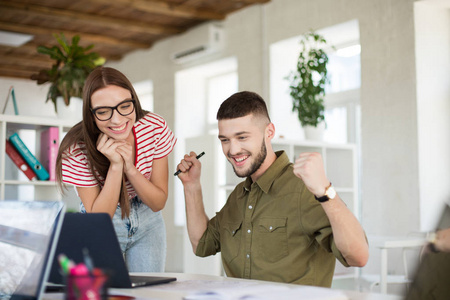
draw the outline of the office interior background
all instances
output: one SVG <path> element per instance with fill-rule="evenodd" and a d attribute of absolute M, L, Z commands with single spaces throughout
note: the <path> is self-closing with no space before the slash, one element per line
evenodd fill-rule
<path fill-rule="evenodd" d="M 257 92 L 266 100 L 278 137 L 304 142 L 304 134 L 299 122 L 292 113 L 287 82 L 284 78 L 295 66 L 299 37 L 310 29 L 316 30 L 337 48 L 330 51 L 331 85 L 327 88 L 325 141 L 334 144 L 355 144 L 357 149 L 358 193 L 355 213 L 361 222 L 368 236 L 406 236 L 433 230 L 444 206 L 450 199 L 450 117 L 450 2 L 437 0 L 273 0 L 265 4 L 250 6 L 228 16 L 225 20 L 201 25 L 183 34 L 165 39 L 157 43 L 150 49 L 133 52 L 118 62 L 107 62 L 107 66 L 114 67 L 125 73 L 135 85 L 144 107 L 163 116 L 179 140 L 171 156 L 169 170 L 175 171 L 177 163 L 189 149 L 184 149 L 199 137 L 218 144 L 215 114 L 220 103 L 234 92 L 246 90 Z M 216 272 L 216 267 L 202 267 L 200 262 L 198 271 L 190 262 L 195 260 L 186 237 L 183 194 L 181 185 L 177 178 L 169 176 L 170 195 L 163 213 L 167 227 L 168 249 L 166 272 Z M 55 118 L 53 104 L 45 102 L 48 86 L 38 86 L 34 81 L 0 78 L 0 89 L 5 95 L 10 86 L 14 86 L 20 114 Z M 173 55 L 197 46 L 208 40 L 212 31 L 219 35 L 214 51 L 182 60 L 174 60 Z M 360 271 L 364 273 L 379 273 L 379 252 L 371 246 L 369 264 Z M 401 272 L 400 252 L 390 253 L 388 271 L 393 274 Z M 71 207 L 77 208 L 77 198 L 72 194 L 66 200 Z M 204 199 L 214 202 L 214 209 L 223 204 L 223 199 Z M 209 266 L 217 266 L 217 258 L 205 259 Z M 8 106 L 6 114 L 13 114 L 12 108 Z M 206 184 L 213 179 L 204 178 Z"/>

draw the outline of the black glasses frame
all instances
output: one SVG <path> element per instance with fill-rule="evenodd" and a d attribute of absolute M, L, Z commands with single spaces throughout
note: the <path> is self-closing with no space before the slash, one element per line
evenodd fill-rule
<path fill-rule="evenodd" d="M 106 106 L 97 107 L 93 109 L 91 107 L 90 109 L 94 116 L 100 121 L 106 121 L 112 118 L 115 109 L 121 116 L 125 116 L 129 115 L 135 111 L 135 105 L 136 101 L 135 99 L 131 99 L 129 100 L 125 100 L 121 102 L 115 106 L 114 107 Z M 106 119 L 101 119 L 96 115 L 96 111 L 100 109 L 104 109 L 106 108 L 111 109 L 111 115 Z M 128 102 L 133 104 L 133 109 L 130 113 L 124 114 L 121 113 L 117 108 L 125 103 L 129 103 Z"/>

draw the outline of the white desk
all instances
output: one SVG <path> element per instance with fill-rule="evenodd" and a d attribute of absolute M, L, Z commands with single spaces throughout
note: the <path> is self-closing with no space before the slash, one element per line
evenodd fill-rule
<path fill-rule="evenodd" d="M 110 289 L 110 294 L 117 294 L 128 295 L 136 297 L 136 300 L 145 299 L 182 300 L 184 296 L 192 294 L 192 290 L 188 291 L 184 288 L 188 285 L 192 287 L 204 285 L 209 286 L 214 282 L 223 283 L 225 287 L 227 283 L 234 282 L 235 284 L 252 282 L 262 286 L 265 285 L 270 284 L 287 286 L 291 288 L 297 288 L 302 286 L 291 284 L 286 284 L 263 281 L 229 278 L 217 276 L 179 273 L 146 273 L 143 275 L 163 276 L 176 277 L 177 281 L 166 284 L 132 289 Z M 328 292 L 333 291 L 337 291 L 348 297 L 348 299 L 357 300 L 401 300 L 402 297 L 391 295 L 387 295 L 376 293 L 363 293 L 355 291 L 347 291 L 326 289 Z M 315 287 L 319 295 L 324 288 Z M 303 295 L 299 292 L 298 299 L 307 299 L 302 297 Z M 273 299 L 279 300 L 283 300 L 278 297 Z"/>
<path fill-rule="evenodd" d="M 380 256 L 381 254 L 380 263 L 380 289 L 381 293 L 387 293 L 388 273 L 388 250 L 396 248 L 408 248 L 423 247 L 427 241 L 425 238 L 419 237 L 395 237 L 369 236 L 369 245 L 373 246 L 380 249 Z"/>

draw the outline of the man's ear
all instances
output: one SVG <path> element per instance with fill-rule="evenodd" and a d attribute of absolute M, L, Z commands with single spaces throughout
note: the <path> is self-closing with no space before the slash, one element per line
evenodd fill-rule
<path fill-rule="evenodd" d="M 267 139 L 271 140 L 272 139 L 275 137 L 275 127 L 273 123 L 269 123 L 266 127 L 265 134 Z"/>

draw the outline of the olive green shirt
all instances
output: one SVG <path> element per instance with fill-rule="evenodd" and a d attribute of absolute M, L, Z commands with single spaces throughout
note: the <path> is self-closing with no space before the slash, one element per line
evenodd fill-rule
<path fill-rule="evenodd" d="M 321 205 L 307 188 L 301 179 L 294 175 L 293 166 L 285 153 L 281 151 L 276 153 L 278 158 L 256 182 L 252 182 L 250 177 L 238 185 L 230 195 L 224 207 L 209 221 L 207 229 L 200 240 L 195 255 L 203 257 L 221 252 L 223 265 L 227 276 L 263 280 L 319 286 L 330 287 L 334 271 L 336 258 L 344 265 L 349 266 L 335 245 L 330 223 Z"/>

